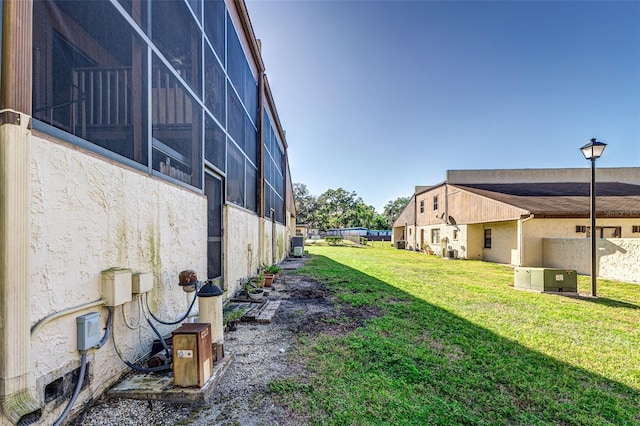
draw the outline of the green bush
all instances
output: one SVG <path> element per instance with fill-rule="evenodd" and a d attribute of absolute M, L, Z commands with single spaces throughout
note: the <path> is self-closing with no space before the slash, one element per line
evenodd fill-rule
<path fill-rule="evenodd" d="M 329 236 L 325 237 L 325 239 L 326 242 L 331 245 L 337 245 L 337 244 L 342 242 L 342 238 L 337 236 Z"/>

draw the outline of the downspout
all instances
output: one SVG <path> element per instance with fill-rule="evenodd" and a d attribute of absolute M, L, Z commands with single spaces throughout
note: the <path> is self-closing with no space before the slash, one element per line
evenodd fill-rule
<path fill-rule="evenodd" d="M 0 402 L 2 410 L 2 424 L 10 423 L 17 424 L 23 416 L 41 409 L 34 396 L 35 388 L 31 371 L 30 302 L 30 270 L 29 266 L 30 246 L 30 170 L 32 59 L 32 29 L 33 1 L 3 0 L 2 5 L 2 46 L 0 70 L 2 77 L 0 85 L 0 352 Z"/>
<path fill-rule="evenodd" d="M 523 266 L 524 262 L 524 256 L 523 233 L 523 228 L 524 222 L 534 218 L 534 214 L 529 214 L 529 216 L 523 219 L 522 216 L 518 221 L 518 244 L 519 260 L 519 264 L 516 266 Z"/>
<path fill-rule="evenodd" d="M 418 210 L 417 203 L 417 195 L 418 194 L 414 193 L 414 241 L 414 250 L 416 249 L 417 243 L 417 208 Z"/>
<path fill-rule="evenodd" d="M 257 265 L 261 264 L 264 257 L 265 231 L 266 224 L 265 211 L 265 204 L 264 165 L 265 161 L 264 139 L 264 100 L 265 76 L 261 67 L 258 67 L 258 128 L 259 162 L 258 166 L 259 170 L 258 194 L 259 192 L 258 213 L 259 222 L 258 245 L 258 249 L 253 251 L 258 255 Z M 256 272 L 253 263 L 253 255 L 255 254 L 250 252 L 250 262 L 249 269 L 253 271 L 250 275 Z"/>
<path fill-rule="evenodd" d="M 446 231 L 446 227 L 449 223 L 448 204 L 448 188 L 447 183 L 445 180 L 444 186 L 444 190 L 445 194 L 444 201 L 445 207 L 444 205 L 445 212 L 444 210 L 445 216 L 445 229 Z"/>

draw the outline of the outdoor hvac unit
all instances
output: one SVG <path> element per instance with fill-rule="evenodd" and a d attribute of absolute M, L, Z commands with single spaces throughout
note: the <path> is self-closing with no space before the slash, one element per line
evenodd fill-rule
<path fill-rule="evenodd" d="M 174 385 L 184 387 L 196 386 L 203 387 L 212 375 L 213 371 L 212 350 L 211 331 L 209 323 L 189 323 L 182 326 L 172 332 Z"/>
<path fill-rule="evenodd" d="M 291 252 L 294 257 L 303 257 L 304 253 L 304 237 L 302 236 L 295 236 L 291 237 Z"/>
<path fill-rule="evenodd" d="M 575 270 L 552 269 L 548 268 L 522 267 L 517 267 L 514 271 L 514 288 L 543 292 L 554 292 L 577 293 L 577 274 Z"/>

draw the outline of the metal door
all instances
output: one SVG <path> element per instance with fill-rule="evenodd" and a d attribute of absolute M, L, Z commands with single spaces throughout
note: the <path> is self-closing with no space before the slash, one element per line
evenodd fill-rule
<path fill-rule="evenodd" d="M 221 178 L 207 172 L 205 175 L 205 194 L 207 198 L 207 226 L 208 230 L 207 255 L 207 275 L 208 279 L 214 279 L 222 276 L 222 264 L 223 242 L 222 236 L 223 228 L 222 219 L 223 187 Z M 221 281 L 220 285 L 225 285 Z"/>

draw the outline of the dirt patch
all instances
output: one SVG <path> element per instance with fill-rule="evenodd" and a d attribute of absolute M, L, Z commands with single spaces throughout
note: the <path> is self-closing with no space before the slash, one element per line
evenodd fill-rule
<path fill-rule="evenodd" d="M 209 404 L 202 407 L 177 406 L 159 402 L 109 399 L 104 397 L 78 420 L 75 425 L 243 425 L 297 425 L 305 423 L 305 419 L 296 416 L 275 402 L 268 388 L 268 384 L 275 379 L 305 376 L 305 367 L 293 355 L 292 346 L 302 334 L 314 336 L 320 334 L 336 335 L 345 334 L 362 325 L 366 320 L 383 314 L 379 309 L 369 307 L 363 308 L 336 305 L 331 299 L 329 289 L 321 283 L 310 278 L 293 274 L 285 270 L 278 282 L 274 283 L 269 299 L 282 301 L 271 323 L 261 324 L 250 322 L 241 322 L 236 331 L 225 333 L 225 352 L 233 355 L 235 360 L 220 382 Z"/>

